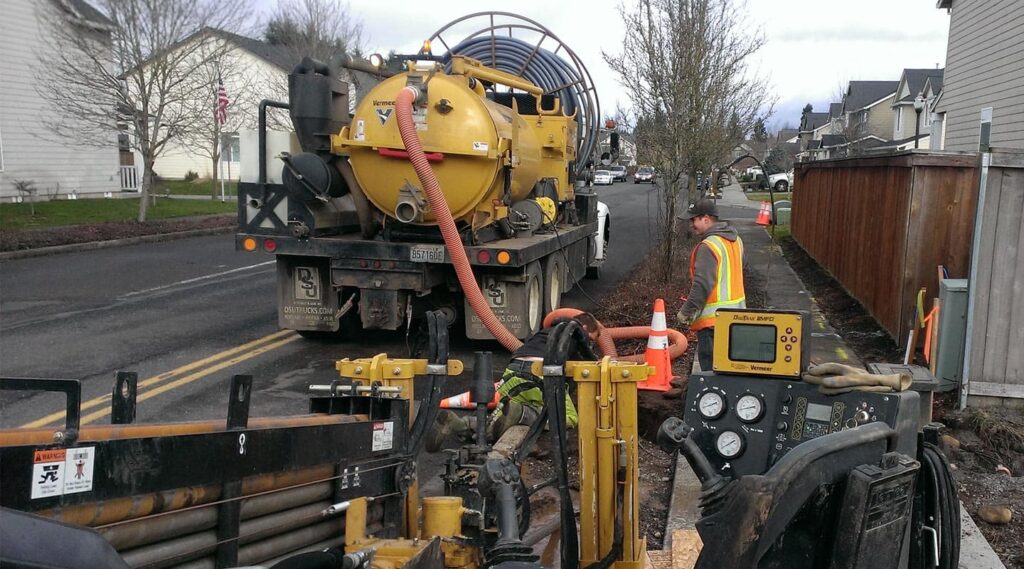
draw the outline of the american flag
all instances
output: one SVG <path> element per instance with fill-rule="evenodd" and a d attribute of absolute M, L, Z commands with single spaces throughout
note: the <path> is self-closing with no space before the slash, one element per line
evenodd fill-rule
<path fill-rule="evenodd" d="M 221 76 L 218 73 L 218 84 L 216 93 L 215 108 L 215 119 L 218 125 L 225 125 L 227 118 L 227 109 L 229 102 L 228 96 Z"/>

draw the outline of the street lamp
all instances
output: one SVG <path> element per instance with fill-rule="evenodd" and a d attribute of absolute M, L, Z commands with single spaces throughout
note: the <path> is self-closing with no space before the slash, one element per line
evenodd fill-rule
<path fill-rule="evenodd" d="M 925 105 L 925 100 L 922 93 L 918 93 L 913 103 L 916 115 L 914 148 L 918 150 L 919 146 L 920 117 Z"/>

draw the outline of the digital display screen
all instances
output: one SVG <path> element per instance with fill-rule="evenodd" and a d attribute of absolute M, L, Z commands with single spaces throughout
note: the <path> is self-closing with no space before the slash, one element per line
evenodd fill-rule
<path fill-rule="evenodd" d="M 769 325 L 737 324 L 731 324 L 729 330 L 729 359 L 735 361 L 766 363 L 774 363 L 776 359 L 776 340 L 777 330 L 775 326 Z"/>
<path fill-rule="evenodd" d="M 811 403 L 808 403 L 806 413 L 806 418 L 809 420 L 828 423 L 831 418 L 831 408 L 830 406 Z"/>

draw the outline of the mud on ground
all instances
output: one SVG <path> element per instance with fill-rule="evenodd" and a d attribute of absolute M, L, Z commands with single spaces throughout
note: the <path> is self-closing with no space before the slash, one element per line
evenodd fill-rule
<path fill-rule="evenodd" d="M 961 501 L 1007 568 L 1024 568 L 1024 466 L 1024 416 L 1017 412 L 1001 408 L 985 410 L 973 409 L 954 411 L 956 404 L 955 392 L 937 397 L 933 412 L 933 419 L 946 425 L 944 432 L 954 439 L 946 439 L 943 449 L 953 466 Z M 783 239 L 780 244 L 787 259 L 817 302 L 829 322 L 864 363 L 902 361 L 903 351 L 870 316 L 860 303 L 848 295 L 844 289 L 791 239 Z M 1012 511 L 1013 518 L 1008 525 L 991 525 L 978 516 L 978 509 L 985 505 L 1006 506 Z M 1010 471 L 1010 475 L 995 470 L 1001 465 Z M 926 365 L 918 353 L 915 364 Z"/>

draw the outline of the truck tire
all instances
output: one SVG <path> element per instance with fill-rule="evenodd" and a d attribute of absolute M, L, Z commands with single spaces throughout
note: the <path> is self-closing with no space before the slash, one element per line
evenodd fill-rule
<path fill-rule="evenodd" d="M 784 180 L 780 180 L 775 183 L 774 191 L 779 192 L 784 192 L 788 190 L 789 186 L 788 181 Z"/>
<path fill-rule="evenodd" d="M 534 261 L 526 266 L 526 280 L 525 284 L 526 296 L 526 309 L 525 314 L 528 331 L 527 337 L 531 336 L 540 330 L 543 322 L 545 301 L 543 272 L 540 261 Z"/>
<path fill-rule="evenodd" d="M 544 297 L 543 312 L 545 315 L 560 307 L 561 296 L 566 292 L 565 263 L 560 252 L 556 252 L 549 255 L 543 259 L 544 291 Z"/>

